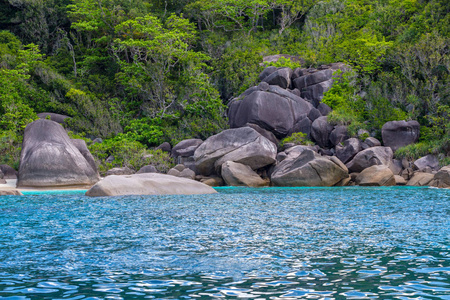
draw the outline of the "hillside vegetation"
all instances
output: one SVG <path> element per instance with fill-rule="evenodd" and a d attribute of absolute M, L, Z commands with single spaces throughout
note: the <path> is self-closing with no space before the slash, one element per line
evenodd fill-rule
<path fill-rule="evenodd" d="M 17 167 L 23 132 L 26 125 L 37 118 L 37 113 L 52 112 L 70 116 L 67 126 L 74 136 L 87 139 L 102 138 L 104 143 L 91 145 L 92 153 L 102 159 L 114 154 L 116 164 L 134 165 L 139 154 L 166 141 L 173 145 L 186 138 L 206 138 L 227 128 L 226 102 L 257 82 L 264 56 L 282 53 L 300 57 L 303 67 L 314 67 L 334 62 L 343 62 L 352 67 L 325 96 L 323 101 L 334 109 L 329 118 L 332 123 L 349 125 L 350 132 L 363 128 L 378 137 L 382 125 L 389 120 L 418 120 L 421 126 L 420 143 L 399 150 L 397 155 L 413 158 L 430 153 L 448 153 L 450 149 L 450 6 L 446 0 L 380 0 L 376 1 L 358 0 L 221 0 L 199 1 L 177 0 L 8 0 L 0 3 L 0 162 Z M 297 62 L 287 59 L 277 62 L 277 66 L 298 67 Z"/>

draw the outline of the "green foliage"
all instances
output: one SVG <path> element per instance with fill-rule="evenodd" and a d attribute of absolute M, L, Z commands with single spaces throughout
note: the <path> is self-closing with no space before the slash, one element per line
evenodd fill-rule
<path fill-rule="evenodd" d="M 281 147 L 288 143 L 293 143 L 297 145 L 304 145 L 309 146 L 314 145 L 314 143 L 308 139 L 306 134 L 302 132 L 296 132 L 285 138 L 280 142 L 280 145 Z"/>
<path fill-rule="evenodd" d="M 431 153 L 431 149 L 432 145 L 428 142 L 421 142 L 413 144 L 397 149 L 395 153 L 395 156 L 401 158 L 406 158 L 410 160 L 415 160 L 426 155 Z"/>
<path fill-rule="evenodd" d="M 446 136 L 445 139 L 425 141 L 410 145 L 400 148 L 395 152 L 395 156 L 401 158 L 406 158 L 410 160 L 415 160 L 426 155 L 431 154 L 437 155 L 441 154 L 441 161 L 441 165 L 445 164 L 446 161 L 448 161 L 448 157 L 442 156 L 442 154 L 446 154 L 444 149 L 450 149 L 450 136 Z"/>
<path fill-rule="evenodd" d="M 147 118 L 131 120 L 129 124 L 124 128 L 124 132 L 125 136 L 131 140 L 134 140 L 148 146 L 157 145 L 163 142 L 162 138 L 164 137 L 163 127 L 157 122 L 161 120 L 159 119 L 151 120 Z"/>
<path fill-rule="evenodd" d="M 393 121 L 407 120 L 408 118 L 407 113 L 398 108 L 393 107 L 392 103 L 388 99 L 384 98 L 379 98 L 377 99 L 372 99 L 367 110 L 368 112 L 368 121 L 371 127 L 379 130 L 386 122 Z"/>
<path fill-rule="evenodd" d="M 160 150 L 147 150 L 145 146 L 138 142 L 130 139 L 126 135 L 118 134 L 113 138 L 104 140 L 102 143 L 97 143 L 89 145 L 88 147 L 95 159 L 99 167 L 99 171 L 102 175 L 108 170 L 114 167 L 128 167 L 136 171 L 142 167 L 150 164 L 156 167 L 161 172 L 166 172 L 174 165 L 168 153 L 163 152 Z M 107 163 L 105 159 L 112 155 L 115 160 L 111 163 Z"/>
<path fill-rule="evenodd" d="M 289 58 L 281 57 L 275 62 L 271 62 L 267 65 L 270 66 L 274 66 L 278 68 L 285 67 L 291 68 L 293 70 L 297 68 L 301 68 L 302 67 L 300 63 L 298 62 L 293 61 Z"/>
<path fill-rule="evenodd" d="M 21 152 L 22 136 L 17 134 L 16 131 L 11 130 L 7 131 L 0 131 L 0 164 L 6 164 L 18 170 L 20 154 Z"/>
<path fill-rule="evenodd" d="M 264 40 L 259 41 L 251 37 L 241 40 L 242 36 L 235 41 L 236 42 L 225 49 L 221 55 L 214 60 L 213 65 L 214 68 L 213 79 L 220 92 L 223 99 L 227 100 L 243 92 L 250 87 L 258 84 L 258 77 L 260 73 L 264 68 L 261 64 L 263 55 L 268 52 L 268 46 L 266 41 Z"/>
<path fill-rule="evenodd" d="M 129 146 L 135 158 L 118 151 L 118 164 L 137 165 L 139 152 L 165 141 L 175 144 L 185 138 L 206 138 L 227 128 L 224 104 L 250 87 L 258 84 L 258 76 L 263 69 L 262 58 L 267 55 L 282 54 L 297 56 L 306 62 L 305 68 L 333 62 L 345 62 L 352 71 L 335 75 L 335 83 L 322 100 L 334 109 L 327 119 L 332 123 L 346 125 L 352 136 L 361 128 L 378 133 L 385 121 L 417 119 L 422 126 L 420 141 L 427 145 L 411 151 L 421 153 L 447 153 L 449 148 L 450 64 L 449 54 L 450 34 L 450 15 L 445 1 L 391 0 L 374 1 L 360 0 L 215 0 L 209 1 L 167 0 L 52 0 L 44 1 L 8 0 L 0 3 L 0 28 L 12 31 L 0 31 L 0 134 L 8 137 L 8 145 L 19 145 L 24 127 L 41 112 L 53 112 L 71 116 L 66 126 L 77 135 L 91 138 L 102 137 L 107 141 L 99 155 L 114 152 L 113 144 L 122 150 Z M 295 68 L 301 66 L 288 59 L 280 59 L 274 66 Z M 17 157 L 17 151 L 5 146 L 4 155 L 12 163 Z"/>

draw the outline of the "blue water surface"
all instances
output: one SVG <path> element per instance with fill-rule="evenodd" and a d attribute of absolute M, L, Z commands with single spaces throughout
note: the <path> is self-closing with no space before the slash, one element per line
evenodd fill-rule
<path fill-rule="evenodd" d="M 80 195 L 53 195 L 0 196 L 0 299 L 17 300 L 34 299 L 242 299 L 450 299 L 450 190 L 423 188 L 375 188 L 350 187 L 346 188 L 221 188 L 216 195 L 186 196 L 137 196 L 90 198 Z"/>

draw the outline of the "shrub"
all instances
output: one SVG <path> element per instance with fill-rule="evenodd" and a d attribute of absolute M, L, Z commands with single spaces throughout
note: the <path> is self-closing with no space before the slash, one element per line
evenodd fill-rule
<path fill-rule="evenodd" d="M 415 144 L 408 145 L 404 147 L 400 148 L 395 152 L 395 156 L 401 158 L 406 158 L 412 160 L 414 160 L 427 155 L 430 154 L 438 155 L 447 153 L 450 148 L 450 136 L 446 136 L 442 139 L 439 139 L 427 141 L 420 142 Z"/>
<path fill-rule="evenodd" d="M 295 132 L 290 136 L 285 138 L 280 142 L 280 146 L 283 146 L 288 143 L 293 143 L 297 145 L 303 145 L 310 146 L 314 145 L 314 143 L 308 139 L 306 134 L 302 132 Z"/>
<path fill-rule="evenodd" d="M 17 170 L 19 166 L 19 162 L 21 150 L 21 145 L 23 137 L 17 134 L 16 131 L 0 131 L 0 164 L 6 164 L 16 169 Z"/>
<path fill-rule="evenodd" d="M 160 150 L 148 150 L 140 142 L 128 139 L 126 135 L 120 134 L 113 138 L 105 140 L 101 143 L 97 143 L 89 145 L 89 149 L 94 157 L 98 165 L 100 174 L 103 174 L 112 167 L 128 167 L 136 171 L 145 165 L 152 164 L 161 172 L 166 172 L 174 165 L 168 153 L 163 152 Z M 114 160 L 111 164 L 105 161 L 110 155 L 114 156 Z"/>

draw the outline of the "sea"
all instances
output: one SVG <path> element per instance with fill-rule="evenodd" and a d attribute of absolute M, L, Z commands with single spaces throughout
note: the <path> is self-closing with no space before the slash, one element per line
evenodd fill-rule
<path fill-rule="evenodd" d="M 210 195 L 130 196 L 89 198 L 78 192 L 29 193 L 25 196 L 0 196 L 0 300 L 59 299 L 63 300 L 134 299 L 436 299 L 450 299 L 450 190 L 421 187 L 272 188 L 217 188 L 218 193 Z"/>

